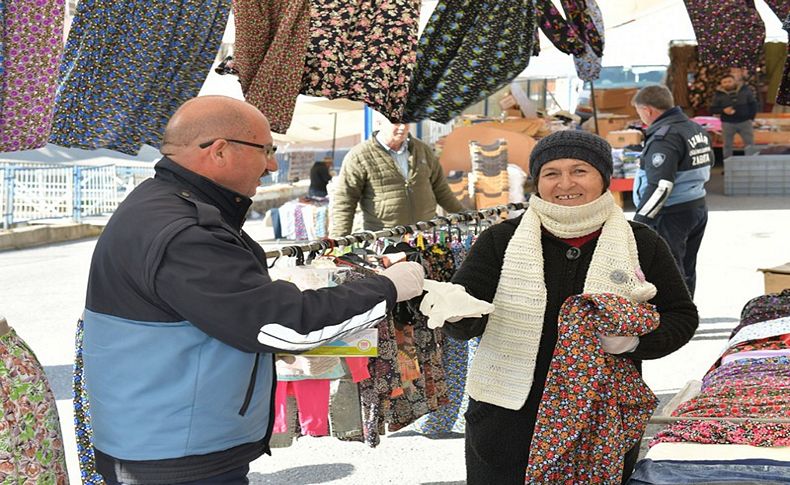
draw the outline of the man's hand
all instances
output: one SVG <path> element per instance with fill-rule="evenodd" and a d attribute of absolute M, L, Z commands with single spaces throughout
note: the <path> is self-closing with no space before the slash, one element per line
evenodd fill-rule
<path fill-rule="evenodd" d="M 414 262 L 399 262 L 382 271 L 382 275 L 390 279 L 393 283 L 396 289 L 398 302 L 409 300 L 422 294 L 423 290 L 425 273 L 421 264 Z"/>
<path fill-rule="evenodd" d="M 732 107 L 727 107 L 723 109 L 723 112 L 728 115 L 732 115 L 735 114 L 735 109 Z"/>

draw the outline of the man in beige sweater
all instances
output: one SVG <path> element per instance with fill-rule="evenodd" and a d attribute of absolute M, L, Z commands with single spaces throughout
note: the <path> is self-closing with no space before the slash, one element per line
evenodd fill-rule
<path fill-rule="evenodd" d="M 332 198 L 332 237 L 340 237 L 351 233 L 356 209 L 359 204 L 363 215 L 364 230 L 376 230 L 428 220 L 436 216 L 437 204 L 449 212 L 458 212 L 464 208 L 453 195 L 448 185 L 442 168 L 430 147 L 418 139 L 409 135 L 409 125 L 384 123 L 372 138 L 354 147 L 344 159 Z"/>

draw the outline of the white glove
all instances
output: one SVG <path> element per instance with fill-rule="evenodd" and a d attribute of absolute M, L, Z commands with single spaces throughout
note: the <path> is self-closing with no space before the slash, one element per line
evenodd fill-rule
<path fill-rule="evenodd" d="M 394 264 L 380 273 L 392 281 L 396 289 L 398 302 L 409 300 L 422 294 L 423 290 L 425 273 L 421 264 L 414 262 L 402 262 Z"/>
<path fill-rule="evenodd" d="M 494 306 L 490 303 L 477 299 L 468 294 L 463 286 L 451 283 L 426 280 L 424 286 L 427 292 L 420 305 L 420 312 L 429 317 L 428 327 L 432 329 L 442 326 L 446 321 L 453 323 L 468 317 L 479 317 L 494 311 Z"/>
<path fill-rule="evenodd" d="M 609 354 L 620 354 L 630 352 L 636 349 L 639 343 L 639 337 L 635 336 L 620 336 L 599 334 L 602 349 Z"/>

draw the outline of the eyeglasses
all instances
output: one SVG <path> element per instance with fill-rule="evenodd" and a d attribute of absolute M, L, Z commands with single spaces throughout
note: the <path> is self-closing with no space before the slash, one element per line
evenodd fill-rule
<path fill-rule="evenodd" d="M 272 144 L 268 144 L 264 145 L 240 140 L 232 139 L 225 139 L 227 142 L 240 144 L 262 149 L 267 157 L 273 157 L 277 150 L 277 146 Z M 219 139 L 214 139 L 209 141 L 199 144 L 199 148 L 203 149 L 207 148 Z"/>

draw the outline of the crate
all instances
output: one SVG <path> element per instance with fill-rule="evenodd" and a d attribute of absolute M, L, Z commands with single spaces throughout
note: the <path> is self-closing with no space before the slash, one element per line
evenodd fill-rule
<path fill-rule="evenodd" d="M 724 195 L 786 196 L 790 195 L 790 155 L 753 155 L 749 156 L 733 156 L 724 160 Z"/>

